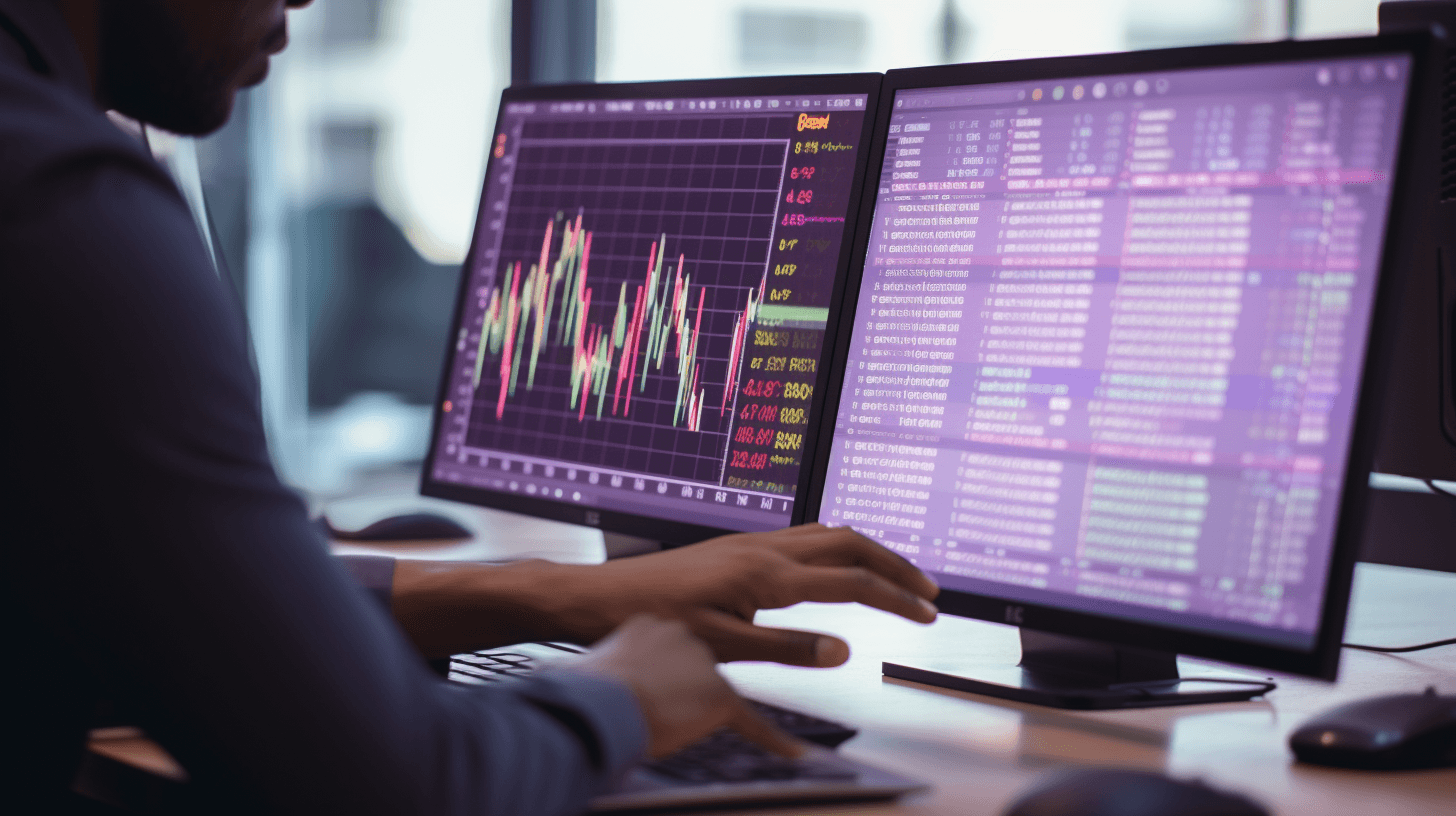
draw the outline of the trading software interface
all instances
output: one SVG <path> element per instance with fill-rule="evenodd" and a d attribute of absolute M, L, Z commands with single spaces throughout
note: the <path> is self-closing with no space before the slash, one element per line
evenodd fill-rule
<path fill-rule="evenodd" d="M 902 553 L 953 589 L 1308 648 L 1318 625 L 1382 247 L 1410 61 L 1402 56 L 900 91 L 895 98 L 820 516 L 825 523 L 853 525 Z"/>
<path fill-rule="evenodd" d="M 501 111 L 468 270 L 470 281 L 453 351 L 431 475 L 436 481 L 729 529 L 775 529 L 788 523 L 803 457 L 808 416 L 847 214 L 859 198 L 851 188 L 868 99 L 863 93 L 833 95 L 508 102 Z"/>

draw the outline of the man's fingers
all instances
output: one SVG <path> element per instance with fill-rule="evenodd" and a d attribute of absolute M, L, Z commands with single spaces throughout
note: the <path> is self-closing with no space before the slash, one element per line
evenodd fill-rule
<path fill-rule="evenodd" d="M 883 610 L 922 623 L 933 622 L 938 614 L 936 607 L 924 598 L 890 582 L 876 573 L 862 567 L 801 566 L 784 576 L 784 588 L 798 600 L 828 603 L 855 602 Z"/>
<path fill-rule="evenodd" d="M 761 627 L 717 610 L 704 610 L 693 617 L 691 627 L 698 636 L 709 643 L 718 659 L 724 662 L 744 660 L 769 661 L 790 665 L 813 667 L 829 667 L 841 665 L 849 656 L 849 647 L 839 638 L 806 631 Z"/>
<path fill-rule="evenodd" d="M 737 709 L 727 725 L 750 741 L 775 754 L 791 759 L 797 759 L 805 753 L 806 747 L 802 742 L 777 728 L 754 711 L 746 702 L 739 698 L 737 702 Z"/>
<path fill-rule="evenodd" d="M 940 592 L 938 586 L 918 568 L 898 554 L 846 527 L 831 528 L 815 524 L 792 528 L 799 532 L 790 540 L 788 547 L 801 563 L 822 566 L 859 566 L 871 571 L 923 598 L 932 599 Z"/>

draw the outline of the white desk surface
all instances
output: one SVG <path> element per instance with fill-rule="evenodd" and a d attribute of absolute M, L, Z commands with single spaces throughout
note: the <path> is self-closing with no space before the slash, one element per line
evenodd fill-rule
<path fill-rule="evenodd" d="M 1456 769 L 1382 773 L 1339 770 L 1297 764 L 1287 747 L 1288 735 L 1309 716 L 1340 703 L 1367 696 L 1421 690 L 1432 685 L 1445 694 L 1456 694 L 1456 645 L 1398 656 L 1345 650 L 1337 684 L 1274 674 L 1280 688 L 1254 702 L 1103 712 L 1071 712 L 1009 702 L 883 678 L 881 661 L 905 662 L 959 655 L 972 662 L 1016 662 L 1020 656 L 1016 629 L 947 615 L 925 627 L 862 607 L 806 604 L 790 609 L 759 613 L 758 623 L 836 633 L 852 645 L 851 661 L 837 669 L 798 669 L 769 664 L 734 664 L 723 670 L 746 695 L 856 725 L 862 733 L 840 749 L 847 754 L 934 783 L 935 791 L 892 805 L 762 811 L 763 816 L 795 814 L 999 814 L 1040 772 L 1053 767 L 1095 765 L 1157 770 L 1243 792 L 1266 804 L 1274 814 L 1359 814 L 1369 816 L 1456 814 Z M 1346 642 L 1402 646 L 1456 636 L 1456 575 L 1361 563 L 1357 568 Z M 531 554 L 582 564 L 602 560 L 600 537 L 594 531 L 440 501 L 438 507 L 479 532 L 478 539 L 456 545 L 398 545 L 341 550 L 387 552 L 403 557 L 495 559 Z M 379 498 L 335 510 L 359 512 L 365 520 L 385 515 Z M 1208 666 L 1263 677 L 1270 673 L 1183 659 L 1184 676 Z M 421 499 L 410 496 L 410 507 L 419 508 Z"/>
<path fill-rule="evenodd" d="M 865 608 L 802 605 L 792 609 L 759 614 L 759 623 L 833 632 L 850 642 L 854 653 L 847 665 L 831 670 L 798 669 L 762 664 L 730 665 L 725 670 L 744 694 L 859 726 L 862 734 L 840 748 L 848 755 L 933 782 L 935 791 L 896 805 L 845 809 L 833 813 L 998 814 L 1044 769 L 1068 766 L 1107 766 L 1159 771 L 1243 792 L 1266 804 L 1274 814 L 1361 814 L 1367 816 L 1456 813 L 1456 770 L 1377 773 L 1339 770 L 1296 764 L 1287 747 L 1287 736 L 1309 716 L 1339 703 L 1370 695 L 1422 690 L 1429 685 L 1456 695 L 1456 646 L 1399 656 L 1345 650 L 1339 683 L 1276 675 L 1279 688 L 1258 702 L 1101 712 L 1071 712 L 1007 702 L 881 677 L 880 661 L 912 662 L 957 651 L 973 661 L 1014 662 L 1020 655 L 1015 628 L 946 616 L 926 628 Z M 1456 636 L 1456 575 L 1363 564 L 1357 570 L 1353 616 L 1346 641 L 1393 646 Z M 1180 661 L 1185 676 L 1203 667 L 1238 668 L 1185 659 Z M 772 814 L 804 813 L 804 809 L 784 809 Z"/>
<path fill-rule="evenodd" d="M 854 654 L 846 665 L 830 670 L 792 668 L 769 664 L 733 664 L 723 669 L 744 694 L 858 726 L 862 732 L 840 749 L 848 755 L 931 782 L 935 790 L 894 804 L 755 810 L 763 816 L 873 814 L 999 815 L 1043 770 L 1068 766 L 1109 766 L 1161 771 L 1243 792 L 1266 804 L 1274 814 L 1358 814 L 1365 816 L 1456 814 L 1456 769 L 1403 772 L 1361 772 L 1297 765 L 1287 747 L 1288 734 L 1309 716 L 1339 703 L 1371 695 L 1422 690 L 1431 684 L 1445 694 L 1456 694 L 1456 646 L 1403 655 L 1384 655 L 1346 650 L 1337 684 L 1276 675 L 1280 688 L 1256 702 L 1104 712 L 1070 712 L 996 700 L 881 677 L 881 661 L 909 662 L 958 654 L 971 661 L 1015 663 L 1020 654 L 1015 628 L 948 616 L 924 627 L 863 607 L 808 604 L 759 614 L 758 623 L 835 633 L 850 642 Z M 366 522 L 389 513 L 431 509 L 452 515 L 479 533 L 475 540 L 450 544 L 426 543 L 368 547 L 339 546 L 340 552 L 384 552 L 400 557 L 451 560 L 491 560 L 533 556 L 575 563 L 600 562 L 603 540 L 596 531 L 415 497 L 400 497 L 396 509 L 383 497 L 328 508 L 340 526 L 351 526 L 351 512 Z M 1347 641 L 1389 646 L 1456 637 L 1456 575 L 1361 563 L 1357 569 Z M 133 739 L 93 743 L 94 751 L 145 767 L 150 750 Z M 1183 659 L 1184 675 L 1215 664 Z"/>

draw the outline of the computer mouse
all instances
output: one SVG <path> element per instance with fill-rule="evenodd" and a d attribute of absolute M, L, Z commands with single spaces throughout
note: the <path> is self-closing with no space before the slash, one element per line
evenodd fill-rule
<path fill-rule="evenodd" d="M 1078 769 L 1054 773 L 1037 782 L 1012 805 L 1005 816 L 1270 816 L 1265 808 L 1243 796 L 1218 790 L 1200 782 L 1186 782 L 1149 772 L 1113 769 Z"/>
<path fill-rule="evenodd" d="M 1308 720 L 1290 736 L 1290 746 L 1298 759 L 1304 762 L 1342 767 L 1391 770 L 1439 767 L 1456 765 L 1456 695 L 1438 695 L 1432 686 L 1422 694 L 1409 693 L 1368 698 L 1331 709 Z"/>
<path fill-rule="evenodd" d="M 330 523 L 326 516 L 319 516 L 318 523 L 325 533 L 336 540 L 355 541 L 397 541 L 463 539 L 473 537 L 473 532 L 448 517 L 432 513 L 413 513 L 384 518 L 356 531 L 339 530 Z"/>

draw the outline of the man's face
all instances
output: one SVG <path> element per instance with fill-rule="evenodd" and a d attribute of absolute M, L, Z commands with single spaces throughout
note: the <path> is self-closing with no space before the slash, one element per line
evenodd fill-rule
<path fill-rule="evenodd" d="M 286 8 L 306 6 L 311 0 L 101 0 L 98 90 L 105 104 L 131 117 L 180 134 L 203 134 L 218 129 L 228 120 L 237 90 L 261 82 L 267 73 L 269 57 L 287 45 Z"/>

